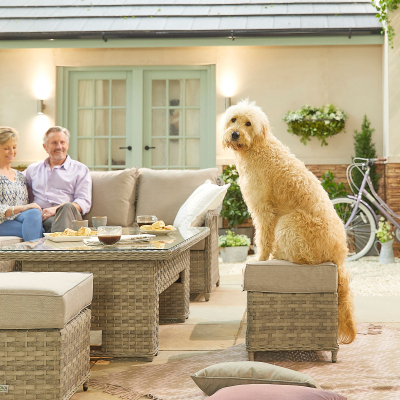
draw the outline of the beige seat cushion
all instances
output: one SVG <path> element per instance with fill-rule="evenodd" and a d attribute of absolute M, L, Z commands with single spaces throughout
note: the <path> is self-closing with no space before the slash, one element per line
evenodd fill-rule
<path fill-rule="evenodd" d="M 337 293 L 338 278 L 336 265 L 332 263 L 325 263 L 317 265 L 302 265 L 280 260 L 268 260 L 270 261 L 255 262 L 247 264 L 244 271 L 244 276 L 243 289 L 247 291 L 279 293 Z"/>
<path fill-rule="evenodd" d="M 5 246 L 9 246 L 15 244 L 17 244 L 23 242 L 23 238 L 15 236 L 0 236 L 0 248 Z"/>
<path fill-rule="evenodd" d="M 191 252 L 192 250 L 203 251 L 205 248 L 205 239 L 202 240 L 191 247 L 190 248 Z"/>
<path fill-rule="evenodd" d="M 131 226 L 135 220 L 135 212 L 134 207 L 136 191 L 136 185 L 138 172 L 137 167 L 119 171 L 91 171 L 90 174 L 93 182 L 92 191 L 92 206 L 90 212 L 83 217 L 89 221 L 89 225 L 92 226 L 91 218 L 94 216 L 107 216 L 107 225 L 127 226 Z"/>
<path fill-rule="evenodd" d="M 0 329 L 41 329 L 62 328 L 84 308 L 92 302 L 93 292 L 93 275 L 89 273 L 59 272 L 5 272 L 1 274 L 0 285 Z"/>
<path fill-rule="evenodd" d="M 218 173 L 218 168 L 213 168 L 198 170 L 153 170 L 142 167 L 139 171 L 138 195 L 136 211 L 136 215 L 156 215 L 159 220 L 163 220 L 167 224 L 173 224 L 176 216 L 180 208 L 194 191 L 208 179 L 213 183 L 217 183 Z"/>

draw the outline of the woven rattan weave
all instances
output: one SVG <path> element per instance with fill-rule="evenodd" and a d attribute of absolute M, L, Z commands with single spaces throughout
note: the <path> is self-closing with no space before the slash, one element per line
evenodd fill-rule
<path fill-rule="evenodd" d="M 66 325 L 63 329 L 5 330 L 0 330 L 0 383 L 8 386 L 8 393 L 1 393 L 1 399 L 8 400 L 69 400 L 82 385 L 86 387 L 90 374 L 90 319 L 91 314 L 89 309 L 85 309 Z"/>
<path fill-rule="evenodd" d="M 214 211 L 216 212 L 211 211 L 206 214 L 205 226 L 210 228 L 210 234 L 205 241 L 205 251 L 200 251 L 192 250 L 190 253 L 191 260 L 190 261 L 191 274 L 190 281 L 190 293 L 204 293 L 206 301 L 209 301 L 211 290 L 214 285 L 218 286 L 220 277 L 219 274 L 218 251 L 218 222 L 219 210 Z"/>
<path fill-rule="evenodd" d="M 158 348 L 159 300 L 162 320 L 170 320 L 185 321 L 189 311 L 190 247 L 209 235 L 209 228 L 198 228 L 195 234 L 184 240 L 168 251 L 149 250 L 131 251 L 40 251 L 0 251 L 0 259 L 21 259 L 23 271 L 44 272 L 58 271 L 67 272 L 91 272 L 94 276 L 94 289 L 92 307 L 92 330 L 102 330 L 102 347 L 93 354 L 120 357 L 133 357 L 151 361 Z M 17 267 L 21 264 L 17 262 Z"/>
<path fill-rule="evenodd" d="M 247 291 L 247 321 L 246 344 L 250 359 L 254 361 L 254 352 L 259 351 L 319 350 L 332 352 L 332 362 L 336 361 L 338 346 L 337 340 L 338 318 L 338 306 L 337 293 L 268 293 Z"/>

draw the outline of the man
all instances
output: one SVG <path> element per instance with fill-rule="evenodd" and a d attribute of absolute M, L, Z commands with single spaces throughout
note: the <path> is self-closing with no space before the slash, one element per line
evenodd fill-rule
<path fill-rule="evenodd" d="M 25 172 L 28 189 L 32 201 L 36 203 L 42 207 L 42 214 L 43 226 L 46 232 L 62 232 L 67 228 L 71 228 L 72 220 L 82 220 L 82 215 L 89 212 L 91 205 L 92 183 L 88 168 L 83 164 L 70 158 L 67 153 L 68 151 L 70 134 L 68 130 L 60 126 L 50 127 L 44 135 L 43 140 L 43 147 L 49 156 L 46 160 L 37 162 L 30 165 Z"/>

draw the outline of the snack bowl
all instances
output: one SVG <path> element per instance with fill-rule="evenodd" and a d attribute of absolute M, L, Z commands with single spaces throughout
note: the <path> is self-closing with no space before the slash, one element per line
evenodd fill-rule
<path fill-rule="evenodd" d="M 176 231 L 176 228 L 172 229 L 166 230 L 142 230 L 141 228 L 140 232 L 143 233 L 148 234 L 152 234 L 158 236 L 163 236 L 168 235 L 168 234 Z"/>

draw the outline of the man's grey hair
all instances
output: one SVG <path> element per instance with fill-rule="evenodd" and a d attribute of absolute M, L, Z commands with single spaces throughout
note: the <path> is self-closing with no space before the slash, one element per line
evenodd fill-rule
<path fill-rule="evenodd" d="M 58 132 L 62 132 L 66 135 L 68 143 L 70 138 L 70 134 L 69 132 L 66 128 L 59 126 L 55 126 L 50 128 L 45 132 L 45 133 L 43 137 L 43 142 L 46 146 L 48 141 L 48 137 L 51 133 Z"/>

